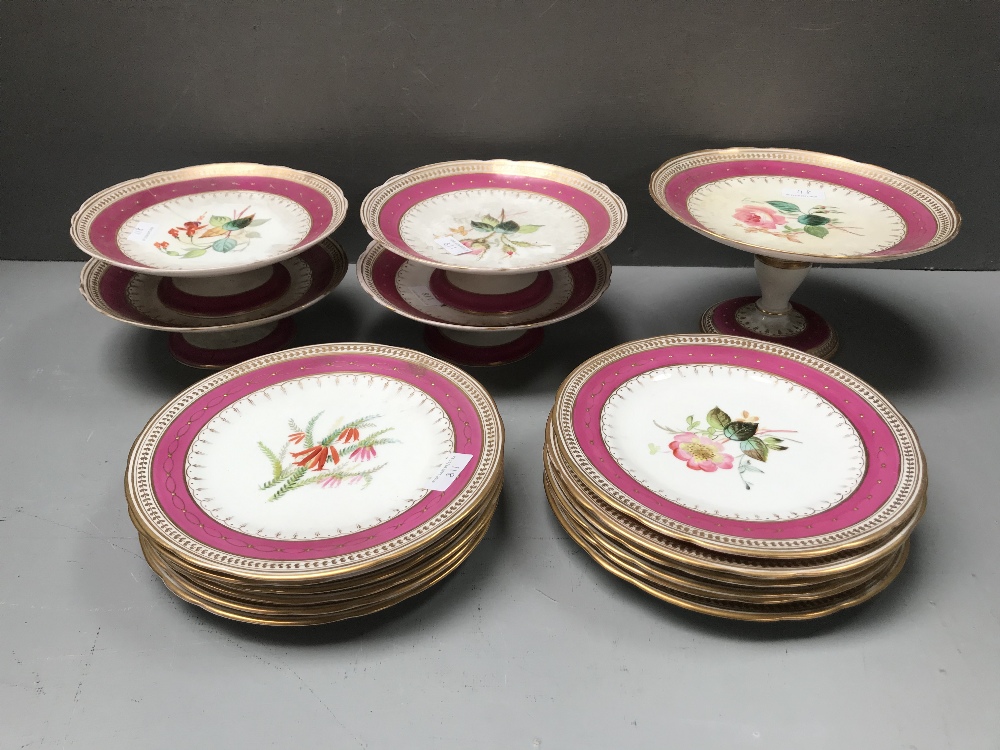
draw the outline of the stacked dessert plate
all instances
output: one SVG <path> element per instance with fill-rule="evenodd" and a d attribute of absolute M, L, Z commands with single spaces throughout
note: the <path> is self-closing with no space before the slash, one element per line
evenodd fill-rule
<path fill-rule="evenodd" d="M 154 416 L 136 440 L 129 457 L 126 480 L 127 503 L 147 561 L 171 591 L 184 600 L 224 617 L 258 624 L 303 625 L 331 622 L 380 610 L 428 588 L 459 566 L 485 535 L 502 487 L 504 429 L 494 402 L 482 386 L 452 365 L 413 351 L 369 344 L 344 344 L 296 348 L 253 359 L 205 379 L 177 396 Z"/>
<path fill-rule="evenodd" d="M 465 365 L 501 364 L 522 358 L 542 344 L 542 327 L 575 316 L 595 303 L 609 286 L 611 265 L 602 250 L 620 234 L 628 217 L 622 200 L 606 187 L 579 173 L 548 164 L 497 160 L 448 162 L 426 166 L 391 179 L 368 195 L 362 206 L 362 219 L 373 240 L 357 265 L 360 283 L 376 301 L 397 313 L 425 323 L 426 341 L 434 353 Z"/>
<path fill-rule="evenodd" d="M 817 312 L 789 300 L 814 263 L 853 264 L 898 260 L 938 249 L 958 235 L 961 216 L 947 198 L 921 182 L 886 169 L 820 153 L 791 149 L 732 148 L 692 152 L 667 161 L 651 176 L 650 191 L 655 201 L 671 216 L 701 234 L 726 245 L 755 254 L 755 267 L 762 293 L 761 297 L 741 297 L 718 303 L 703 313 L 701 331 L 744 336 L 785 345 L 825 358 L 833 357 L 840 343 L 835 331 Z"/>
<path fill-rule="evenodd" d="M 766 621 L 816 618 L 866 601 L 888 586 L 906 562 L 909 537 L 924 510 L 927 480 L 924 460 L 912 428 L 884 397 L 853 375 L 818 358 L 766 342 L 718 335 L 675 336 L 643 340 L 619 346 L 585 362 L 561 385 L 548 423 L 544 448 L 546 493 L 557 519 L 576 542 L 605 569 L 660 599 L 700 612 L 735 619 Z"/>
<path fill-rule="evenodd" d="M 287 346 L 295 332 L 290 316 L 320 300 L 342 281 L 347 269 L 347 255 L 329 236 L 346 216 L 347 203 L 339 187 L 323 177 L 287 168 L 252 164 L 213 164 L 159 173 L 108 188 L 86 201 L 71 221 L 71 235 L 78 247 L 93 257 L 81 273 L 81 292 L 89 304 L 103 314 L 130 325 L 170 332 L 169 349 L 177 360 L 196 367 L 220 368 Z"/>

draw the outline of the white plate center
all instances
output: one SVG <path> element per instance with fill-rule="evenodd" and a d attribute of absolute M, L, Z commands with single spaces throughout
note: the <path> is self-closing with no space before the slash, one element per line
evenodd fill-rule
<path fill-rule="evenodd" d="M 660 368 L 631 379 L 618 388 L 605 404 L 601 416 L 602 436 L 612 456 L 627 473 L 657 495 L 693 510 L 728 519 L 783 520 L 813 515 L 834 506 L 854 491 L 865 473 L 866 453 L 861 438 L 845 416 L 815 392 L 769 373 L 729 366 L 692 365 Z"/>
<path fill-rule="evenodd" d="M 216 415 L 200 431 L 186 457 L 186 480 L 191 494 L 202 509 L 225 526 L 247 534 L 270 539 L 296 539 L 337 537 L 370 528 L 399 515 L 427 495 L 427 485 L 454 450 L 454 431 L 450 420 L 438 403 L 420 389 L 402 381 L 378 375 L 326 374 L 284 382 L 243 397 Z"/>

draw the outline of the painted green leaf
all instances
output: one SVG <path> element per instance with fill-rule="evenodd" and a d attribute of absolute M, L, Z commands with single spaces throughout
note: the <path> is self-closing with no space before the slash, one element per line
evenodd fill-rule
<path fill-rule="evenodd" d="M 263 219 L 255 219 L 250 222 L 249 226 L 254 227 L 261 225 L 271 220 L 268 217 Z"/>
<path fill-rule="evenodd" d="M 500 223 L 495 226 L 495 231 L 503 233 L 517 233 L 520 227 L 516 222 L 509 220 Z"/>
<path fill-rule="evenodd" d="M 254 239 L 262 237 L 260 236 L 262 235 L 258 232 L 254 231 L 250 231 L 246 232 L 245 237 L 249 239 Z"/>
<path fill-rule="evenodd" d="M 229 252 L 235 248 L 239 243 L 233 238 L 223 238 L 218 240 L 213 243 L 212 248 L 215 252 L 225 253 Z"/>
<path fill-rule="evenodd" d="M 649 442 L 648 446 L 650 454 L 653 455 L 657 454 L 660 450 L 658 445 Z"/>
<path fill-rule="evenodd" d="M 783 441 L 782 439 L 770 436 L 763 438 L 764 442 L 770 446 L 774 447 L 773 446 L 781 444 Z"/>
<path fill-rule="evenodd" d="M 765 473 L 760 469 L 751 463 L 747 462 L 742 465 L 741 470 L 741 474 L 742 472 Z"/>
<path fill-rule="evenodd" d="M 471 223 L 472 227 L 478 230 L 488 232 L 493 230 L 495 225 L 486 223 L 487 222 L 472 221 Z"/>
<path fill-rule="evenodd" d="M 766 463 L 769 450 L 768 446 L 759 437 L 752 437 L 741 442 L 740 447 L 744 454 L 751 458 Z"/>
<path fill-rule="evenodd" d="M 229 222 L 231 220 L 227 217 L 221 216 L 212 216 L 209 221 L 210 224 L 215 227 L 220 227 Z"/>
<path fill-rule="evenodd" d="M 183 254 L 182 253 L 175 251 L 168 251 L 170 250 L 166 251 L 166 254 L 170 256 L 180 256 Z"/>
<path fill-rule="evenodd" d="M 707 423 L 716 429 L 721 430 L 730 424 L 732 420 L 728 414 L 716 406 L 707 414 Z"/>
<path fill-rule="evenodd" d="M 489 214 L 482 217 L 482 222 L 487 224 L 491 226 L 496 226 L 499 222 L 499 220 Z"/>
<path fill-rule="evenodd" d="M 728 438 L 732 440 L 746 441 L 753 437 L 758 428 L 758 424 L 753 422 L 734 421 L 724 427 L 723 434 Z"/>
<path fill-rule="evenodd" d="M 519 247 L 534 247 L 535 245 L 530 242 L 519 241 L 513 240 L 508 240 L 510 243 Z"/>
<path fill-rule="evenodd" d="M 190 258 L 199 257 L 203 255 L 207 252 L 207 248 L 198 247 L 190 250 L 186 252 L 183 256 L 185 258 Z"/>
<path fill-rule="evenodd" d="M 804 214 L 797 217 L 798 223 L 808 226 L 820 226 L 829 223 L 830 219 L 827 217 L 814 214 Z"/>
<path fill-rule="evenodd" d="M 795 204 L 783 201 L 767 201 L 767 203 L 780 211 L 784 213 L 791 213 L 795 214 L 800 213 L 801 209 Z"/>
<path fill-rule="evenodd" d="M 533 233 L 535 232 L 544 225 L 537 225 L 530 224 L 526 225 L 521 225 L 518 231 L 520 233 Z"/>
<path fill-rule="evenodd" d="M 254 215 L 231 220 L 224 224 L 222 228 L 227 231 L 237 231 L 247 227 L 253 222 Z"/>
<path fill-rule="evenodd" d="M 829 230 L 821 226 L 817 226 L 807 225 L 804 227 L 804 231 L 809 234 L 818 238 L 822 238 L 829 234 Z"/>

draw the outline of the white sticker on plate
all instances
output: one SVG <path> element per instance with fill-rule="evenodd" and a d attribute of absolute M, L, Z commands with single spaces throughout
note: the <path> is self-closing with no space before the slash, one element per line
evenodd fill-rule
<path fill-rule="evenodd" d="M 415 286 L 410 289 L 411 293 L 418 297 L 425 305 L 435 307 L 441 307 L 445 306 L 444 303 L 437 299 L 431 290 L 425 286 Z"/>
<path fill-rule="evenodd" d="M 143 242 L 148 242 L 150 239 L 153 233 L 157 228 L 156 224 L 144 222 L 139 222 L 132 231 L 128 238 L 130 241 Z"/>
<path fill-rule="evenodd" d="M 459 255 L 469 253 L 471 250 L 453 237 L 449 235 L 450 236 L 439 237 L 435 239 L 436 243 L 448 252 L 455 255 Z"/>
<path fill-rule="evenodd" d="M 427 485 L 426 489 L 441 491 L 446 490 L 454 481 L 461 472 L 473 458 L 473 454 L 451 453 L 449 457 L 433 478 Z"/>
<path fill-rule="evenodd" d="M 825 200 L 825 195 L 824 191 L 818 189 L 802 188 L 787 188 L 782 190 L 782 194 L 786 197 L 793 198 L 805 198 L 819 200 Z"/>

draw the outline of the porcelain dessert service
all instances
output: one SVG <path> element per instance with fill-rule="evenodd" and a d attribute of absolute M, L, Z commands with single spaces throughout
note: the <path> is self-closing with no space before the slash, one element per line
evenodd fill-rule
<path fill-rule="evenodd" d="M 347 257 L 329 236 L 346 217 L 347 202 L 338 186 L 318 175 L 282 167 L 236 163 L 199 166 L 159 173 L 116 185 L 89 198 L 71 219 L 71 236 L 78 247 L 92 257 L 81 273 L 81 293 L 97 311 L 131 325 L 171 332 L 170 351 L 177 359 L 194 367 L 219 368 L 286 346 L 295 332 L 290 316 L 316 302 L 337 286 L 346 273 Z"/>
<path fill-rule="evenodd" d="M 426 166 L 392 178 L 369 194 L 362 204 L 362 220 L 373 239 L 358 265 L 359 281 L 377 302 L 405 316 L 424 322 L 427 343 L 436 354 L 463 365 L 503 364 L 524 357 L 541 344 L 543 326 L 571 317 L 597 302 L 609 284 L 611 266 L 603 250 L 620 234 L 628 217 L 623 201 L 606 187 L 573 170 L 541 163 L 494 160 L 449 162 Z"/>
<path fill-rule="evenodd" d="M 485 535 L 502 487 L 504 429 L 494 401 L 480 384 L 453 366 L 415 351 L 370 344 L 341 344 L 297 348 L 253 359 L 202 380 L 166 404 L 148 423 L 130 450 L 126 478 L 128 508 L 150 566 L 176 596 L 221 616 L 258 624 L 303 625 L 330 622 L 383 609 L 433 585 L 461 564 Z"/>
<path fill-rule="evenodd" d="M 912 428 L 884 397 L 858 378 L 816 357 L 766 342 L 719 335 L 674 335 L 622 344 L 583 363 L 561 385 L 549 420 L 544 445 L 544 483 L 551 507 L 565 529 L 603 568 L 664 600 L 692 610 L 729 618 L 765 621 L 816 618 L 868 600 L 886 587 L 901 570 L 907 554 L 909 536 L 924 510 L 927 480 L 924 460 Z"/>
<path fill-rule="evenodd" d="M 656 203 L 679 222 L 720 243 L 754 254 L 761 297 L 739 297 L 712 306 L 701 318 L 703 332 L 737 335 L 786 345 L 824 358 L 832 358 L 839 344 L 836 332 L 818 313 L 789 300 L 814 263 L 853 264 L 898 260 L 937 249 L 957 236 L 961 218 L 949 200 L 921 182 L 881 168 L 830 155 L 792 149 L 731 148 L 693 152 L 668 160 L 651 177 L 650 192 Z"/>

